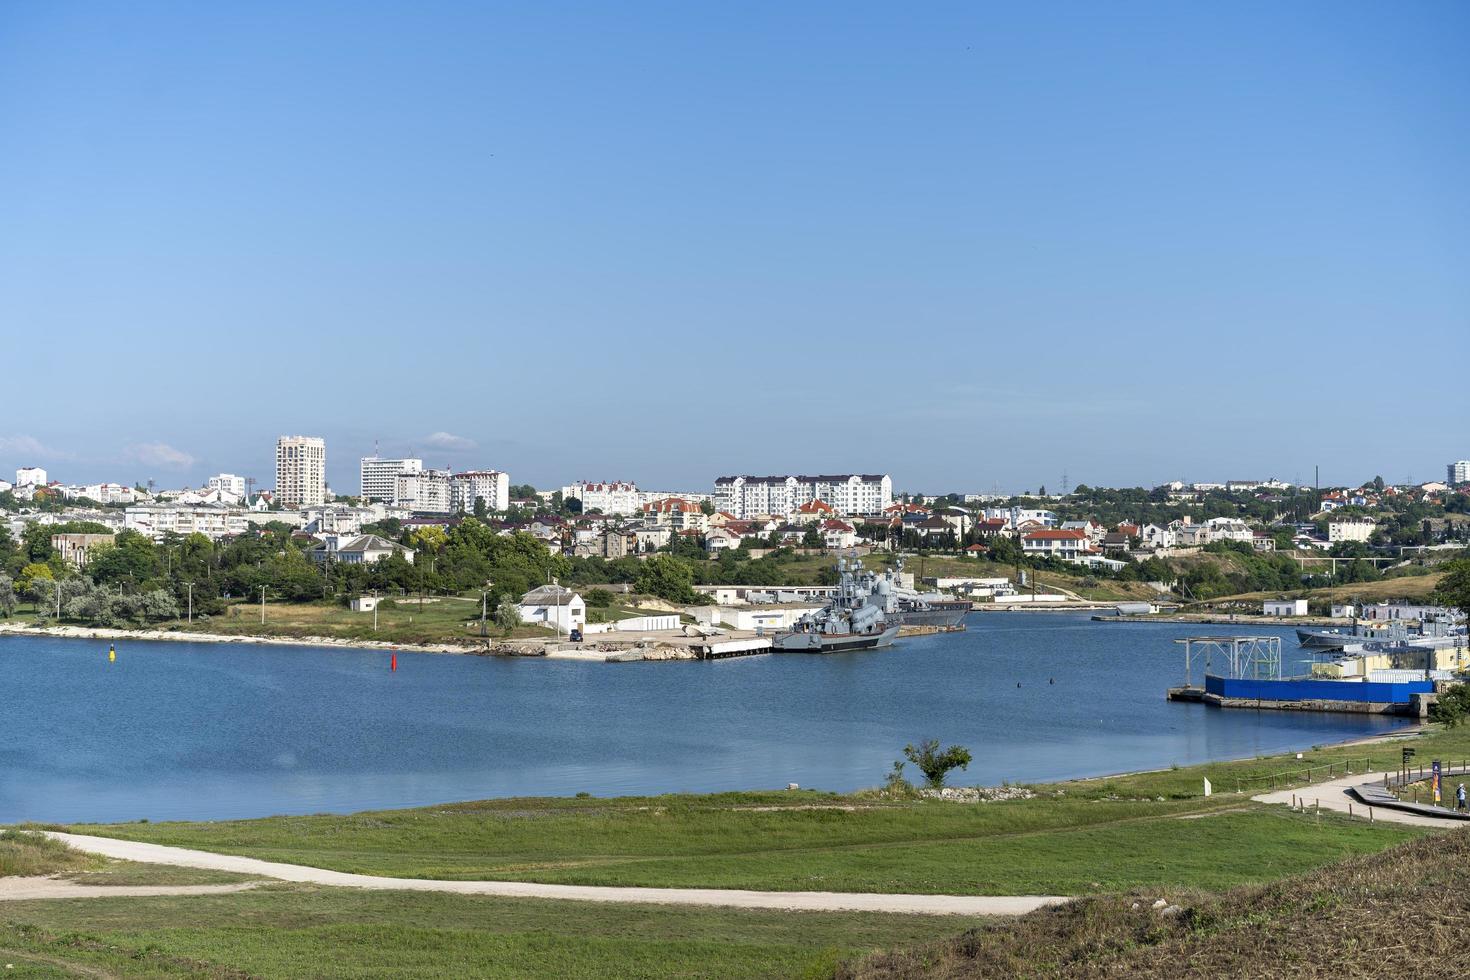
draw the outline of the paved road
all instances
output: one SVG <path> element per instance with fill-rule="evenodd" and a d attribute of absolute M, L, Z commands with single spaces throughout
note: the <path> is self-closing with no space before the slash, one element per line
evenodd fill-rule
<path fill-rule="evenodd" d="M 1350 804 L 1352 815 L 1366 819 L 1370 808 L 1361 801 L 1349 795 L 1349 788 L 1373 780 L 1374 773 L 1353 775 L 1314 785 L 1274 792 L 1253 797 L 1256 802 L 1291 805 L 1293 797 L 1311 807 L 1319 802 L 1322 808 L 1348 814 Z M 1409 825 L 1448 828 L 1462 828 L 1466 826 L 1465 821 L 1430 817 L 1384 807 L 1371 807 L 1373 819 Z M 1377 773 L 1380 780 L 1383 774 Z"/>
<path fill-rule="evenodd" d="M 2 877 L 0 881 L 0 901 L 18 901 L 81 898 L 176 895 L 206 895 L 236 892 L 256 887 L 260 882 L 250 882 L 206 885 L 170 885 L 148 886 L 112 885 L 91 885 L 54 877 Z"/>
<path fill-rule="evenodd" d="M 1017 915 L 1069 900 L 1062 896 L 963 896 L 823 892 L 773 892 L 727 889 L 584 886 L 519 882 L 412 879 L 362 875 L 167 846 L 48 831 L 48 835 L 84 852 L 127 860 L 252 874 L 287 881 L 370 889 L 430 891 L 476 895 L 625 903 L 690 905 L 809 911 L 859 911 L 980 916 Z M 108 888 L 107 894 L 121 894 L 121 889 Z"/>

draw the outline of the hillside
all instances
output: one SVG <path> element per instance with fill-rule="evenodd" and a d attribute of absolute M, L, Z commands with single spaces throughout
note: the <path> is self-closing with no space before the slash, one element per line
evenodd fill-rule
<path fill-rule="evenodd" d="M 1433 572 L 1428 574 L 1403 576 L 1372 582 L 1299 590 L 1290 592 L 1274 591 L 1249 592 L 1212 599 L 1209 604 L 1236 602 L 1258 603 L 1262 600 L 1289 595 L 1306 597 L 1315 604 L 1393 601 L 1400 600 L 1424 601 L 1429 599 L 1443 576 L 1444 572 Z"/>
<path fill-rule="evenodd" d="M 975 929 L 948 941 L 866 958 L 840 968 L 837 975 L 848 980 L 899 980 L 903 978 L 1007 978 L 1019 976 L 1080 978 L 1288 977 L 1298 979 L 1384 976 L 1409 959 L 1434 977 L 1466 975 L 1466 922 L 1470 920 L 1470 830 L 1428 837 L 1366 857 L 1356 857 L 1271 885 L 1239 888 L 1220 895 L 1150 891 L 1088 899 L 1033 913 L 1007 924 Z M 1166 916 L 1152 906 L 1160 896 L 1179 909 Z"/>

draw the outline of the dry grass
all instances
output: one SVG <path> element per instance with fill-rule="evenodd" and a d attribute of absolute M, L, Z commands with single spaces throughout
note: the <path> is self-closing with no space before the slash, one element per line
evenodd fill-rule
<path fill-rule="evenodd" d="M 1406 575 L 1373 582 L 1285 592 L 1279 591 L 1260 591 L 1220 597 L 1209 600 L 1207 605 L 1238 601 L 1254 602 L 1288 595 L 1300 595 L 1322 604 L 1335 603 L 1370 602 L 1427 599 L 1437 586 L 1444 572 L 1432 572 L 1420 575 Z"/>
<path fill-rule="evenodd" d="M 14 829 L 0 830 L 0 877 L 46 875 L 59 872 L 84 870 L 95 864 L 91 858 L 72 849 L 67 845 L 39 833 Z"/>
<path fill-rule="evenodd" d="M 837 976 L 846 980 L 898 980 L 902 978 L 964 978 L 1065 977 L 1071 978 L 1290 977 L 1299 980 L 1381 977 L 1406 964 L 1428 965 L 1428 976 L 1468 976 L 1464 942 L 1470 931 L 1470 830 L 1428 837 L 1370 856 L 1349 859 L 1314 872 L 1264 886 L 1240 888 L 1218 895 L 1195 893 L 1146 893 L 1085 899 L 999 925 L 973 930 L 949 941 L 866 958 L 840 967 Z M 1152 907 L 1160 896 L 1181 909 L 1166 917 Z"/>

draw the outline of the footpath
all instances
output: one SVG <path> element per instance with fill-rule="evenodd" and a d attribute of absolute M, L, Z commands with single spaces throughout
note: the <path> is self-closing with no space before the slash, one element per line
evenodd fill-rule
<path fill-rule="evenodd" d="M 845 911 L 977 916 L 1012 916 L 1070 900 L 1063 896 L 975 896 L 818 892 L 788 892 L 723 889 L 585 886 L 503 881 L 464 881 L 386 877 L 349 873 L 161 845 L 49 831 L 47 835 L 85 853 L 132 861 L 251 874 L 283 881 L 379 890 L 429 891 L 469 895 L 621 903 L 706 906 L 803 911 Z M 122 894 L 122 889 L 109 887 L 105 894 Z"/>

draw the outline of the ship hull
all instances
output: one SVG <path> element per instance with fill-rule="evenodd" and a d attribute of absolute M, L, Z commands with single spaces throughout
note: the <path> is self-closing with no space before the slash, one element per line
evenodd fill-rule
<path fill-rule="evenodd" d="M 835 653 L 878 648 L 890 646 L 898 634 L 900 627 L 896 624 L 889 624 L 882 632 L 869 634 L 842 634 L 794 633 L 778 634 L 773 641 L 772 648 L 773 652 L 787 652 L 821 654 Z"/>
<path fill-rule="evenodd" d="M 1350 634 L 1297 630 L 1297 634 L 1300 646 L 1307 648 L 1340 648 L 1357 638 Z"/>
<path fill-rule="evenodd" d="M 892 614 L 891 619 L 904 626 L 929 626 L 947 629 L 953 629 L 963 625 L 970 608 L 969 602 L 953 604 L 936 605 L 923 609 L 908 609 Z"/>

